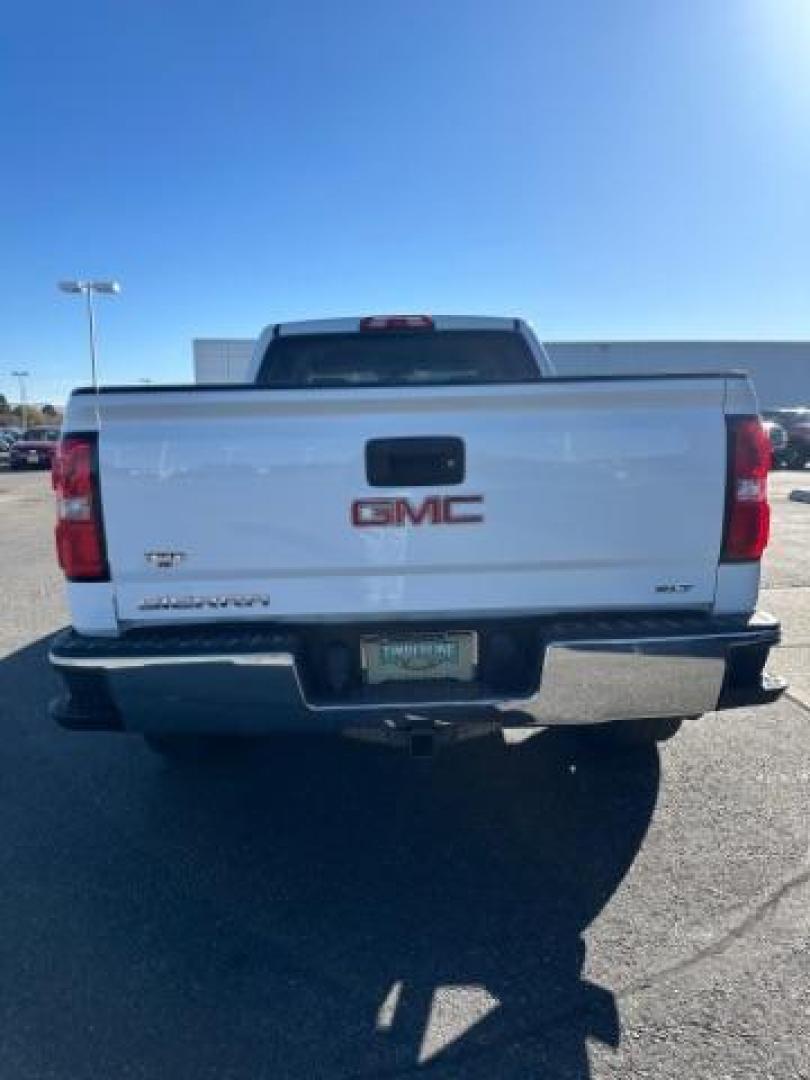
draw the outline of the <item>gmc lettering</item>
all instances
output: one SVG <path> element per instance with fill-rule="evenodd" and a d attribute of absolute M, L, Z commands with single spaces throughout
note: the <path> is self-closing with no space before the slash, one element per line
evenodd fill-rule
<path fill-rule="evenodd" d="M 483 505 L 483 496 L 430 496 L 417 503 L 402 497 L 389 498 L 381 497 L 354 500 L 351 506 L 351 522 L 354 527 L 383 527 L 413 525 L 456 525 L 481 523 L 484 519 L 483 513 L 470 511 L 464 508 Z"/>

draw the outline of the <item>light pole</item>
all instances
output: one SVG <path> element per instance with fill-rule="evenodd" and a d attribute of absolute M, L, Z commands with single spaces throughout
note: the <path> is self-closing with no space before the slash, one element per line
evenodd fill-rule
<path fill-rule="evenodd" d="M 17 378 L 19 382 L 21 417 L 22 428 L 24 432 L 27 428 L 27 403 L 25 383 L 25 379 L 29 377 L 29 372 L 26 370 L 18 370 L 10 372 L 12 376 Z"/>
<path fill-rule="evenodd" d="M 116 295 L 120 293 L 120 284 L 115 281 L 93 281 L 67 280 L 58 282 L 59 289 L 65 293 L 74 294 L 84 294 L 86 298 L 86 304 L 88 319 L 91 361 L 92 381 L 93 388 L 97 389 L 98 384 L 97 377 L 95 321 L 92 297 L 94 293 L 108 295 Z"/>

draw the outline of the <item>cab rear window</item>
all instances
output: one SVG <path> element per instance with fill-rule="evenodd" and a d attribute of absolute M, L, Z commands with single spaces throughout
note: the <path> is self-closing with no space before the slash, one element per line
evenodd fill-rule
<path fill-rule="evenodd" d="M 386 331 L 377 333 L 293 335 L 277 337 L 267 348 L 256 380 L 258 385 L 279 388 L 313 388 L 395 386 L 465 385 L 531 382 L 539 380 L 540 372 L 526 341 L 519 333 L 508 331 Z"/>

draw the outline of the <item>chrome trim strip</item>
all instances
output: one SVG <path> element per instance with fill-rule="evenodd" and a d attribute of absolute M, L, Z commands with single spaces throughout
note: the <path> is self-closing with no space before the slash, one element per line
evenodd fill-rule
<path fill-rule="evenodd" d="M 658 645 L 674 643 L 692 643 L 698 646 L 705 643 L 720 643 L 733 645 L 738 642 L 754 644 L 761 643 L 774 643 L 773 629 L 753 627 L 753 629 L 736 631 L 719 631 L 713 634 L 692 634 L 648 636 L 602 639 L 598 638 L 551 640 L 547 643 L 547 647 L 556 647 L 573 648 L 586 647 L 595 648 L 602 647 L 607 649 L 619 647 Z"/>
<path fill-rule="evenodd" d="M 218 654 L 178 656 L 172 655 L 133 657 L 68 657 L 57 655 L 52 652 L 48 656 L 52 666 L 77 669 L 100 669 L 108 671 L 139 669 L 153 667 L 170 667 L 207 664 L 227 663 L 235 666 L 295 668 L 295 659 L 291 653 Z"/>

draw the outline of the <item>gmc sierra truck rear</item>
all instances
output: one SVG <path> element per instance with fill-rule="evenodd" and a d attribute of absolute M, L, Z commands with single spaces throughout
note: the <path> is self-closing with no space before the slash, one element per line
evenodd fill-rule
<path fill-rule="evenodd" d="M 53 713 L 67 728 L 139 732 L 156 748 L 177 754 L 236 735 L 330 731 L 410 742 L 414 746 L 511 727 L 571 726 L 624 740 L 657 740 L 674 733 L 684 717 L 773 700 L 785 687 L 763 669 L 779 625 L 756 609 L 761 557 L 768 537 L 767 476 L 771 451 L 748 379 L 740 373 L 558 377 L 538 340 L 523 320 L 401 316 L 274 325 L 257 341 L 250 384 L 78 389 L 69 399 L 54 474 L 58 505 L 57 545 L 74 625 L 53 642 L 50 659 L 65 684 Z"/>

